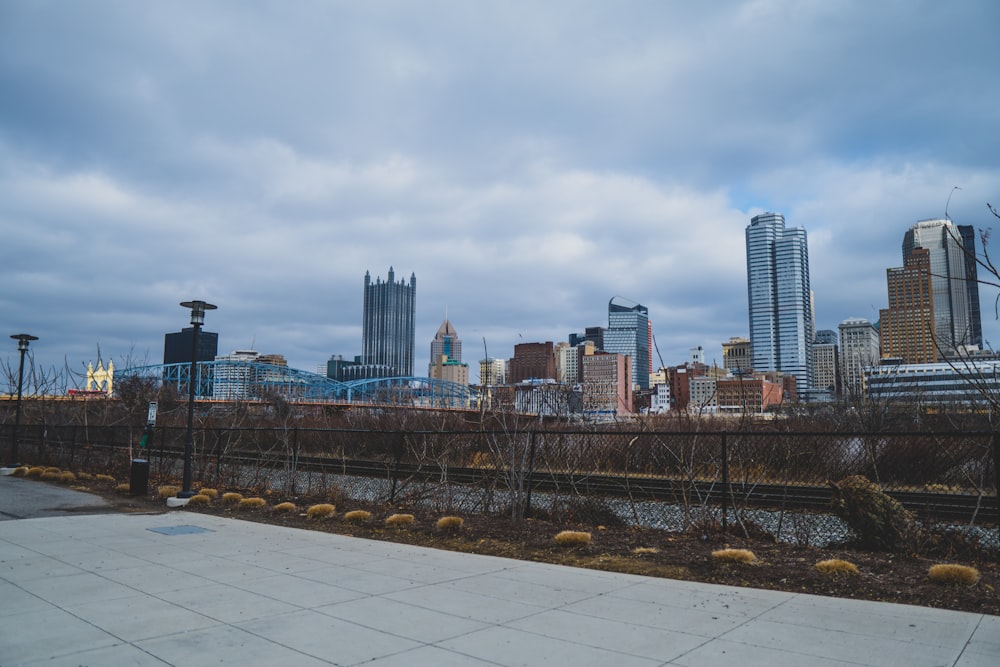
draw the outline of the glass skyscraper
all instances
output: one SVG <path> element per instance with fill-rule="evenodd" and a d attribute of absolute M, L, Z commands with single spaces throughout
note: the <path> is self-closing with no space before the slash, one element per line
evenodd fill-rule
<path fill-rule="evenodd" d="M 632 357 L 632 384 L 643 389 L 649 389 L 649 377 L 651 365 L 650 346 L 651 335 L 647 308 L 637 303 L 628 302 L 620 297 L 614 297 L 609 301 L 608 310 L 609 325 L 603 336 L 605 352 L 622 354 Z"/>
<path fill-rule="evenodd" d="M 949 352 L 962 345 L 982 345 L 982 338 L 976 266 L 974 259 L 974 233 L 970 226 L 957 227 L 945 219 L 920 220 L 905 233 L 902 247 L 904 264 L 916 248 L 926 248 L 930 255 L 930 273 L 932 282 L 935 343 L 942 352 Z"/>
<path fill-rule="evenodd" d="M 373 283 L 367 271 L 364 280 L 363 335 L 361 365 L 350 369 L 352 377 L 407 377 L 413 375 L 415 332 L 414 328 L 416 276 L 412 274 L 408 285 L 405 281 L 395 282 L 393 270 L 390 266 L 386 282 L 379 278 Z"/>
<path fill-rule="evenodd" d="M 752 364 L 754 371 L 776 371 L 795 376 L 799 396 L 804 395 L 813 385 L 813 360 L 812 347 L 815 336 L 812 312 L 807 236 L 804 228 L 786 228 L 783 215 L 776 213 L 765 213 L 753 217 L 746 231 L 749 318 Z"/>

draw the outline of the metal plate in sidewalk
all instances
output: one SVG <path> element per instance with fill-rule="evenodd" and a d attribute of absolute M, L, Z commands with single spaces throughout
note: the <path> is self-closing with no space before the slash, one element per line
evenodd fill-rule
<path fill-rule="evenodd" d="M 149 528 L 146 530 L 166 535 L 178 535 L 195 534 L 213 532 L 212 530 L 190 525 L 180 525 L 176 526 Z"/>

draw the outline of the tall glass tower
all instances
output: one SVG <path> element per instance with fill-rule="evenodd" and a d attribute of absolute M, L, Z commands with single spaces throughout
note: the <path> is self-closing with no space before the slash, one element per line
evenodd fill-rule
<path fill-rule="evenodd" d="M 813 384 L 813 360 L 812 347 L 814 338 L 807 238 L 804 228 L 785 228 L 784 216 L 777 213 L 765 213 L 753 217 L 746 231 L 749 317 L 752 365 L 754 371 L 777 371 L 795 376 L 799 396 L 804 395 Z"/>
<path fill-rule="evenodd" d="M 935 343 L 942 352 L 949 352 L 959 346 L 982 343 L 981 323 L 978 310 L 978 288 L 975 261 L 968 261 L 974 252 L 974 235 L 971 229 L 964 230 L 945 219 L 933 219 L 916 222 L 905 234 L 902 246 L 904 264 L 916 248 L 926 248 L 930 255 L 930 267 L 933 301 Z M 966 239 L 973 243 L 966 253 Z M 974 300 L 969 290 L 975 291 Z"/>
<path fill-rule="evenodd" d="M 416 276 L 412 274 L 408 285 L 405 281 L 394 282 L 394 270 L 390 267 L 386 282 L 379 278 L 373 283 L 367 271 L 364 280 L 363 334 L 361 368 L 351 368 L 355 377 L 393 377 L 413 375 L 415 336 L 414 324 Z"/>
<path fill-rule="evenodd" d="M 649 389 L 649 376 L 651 365 L 650 347 L 651 333 L 648 316 L 648 310 L 645 306 L 625 300 L 621 297 L 614 297 L 609 301 L 608 310 L 609 325 L 603 336 L 605 352 L 621 354 L 632 357 L 632 385 L 645 389 Z"/>

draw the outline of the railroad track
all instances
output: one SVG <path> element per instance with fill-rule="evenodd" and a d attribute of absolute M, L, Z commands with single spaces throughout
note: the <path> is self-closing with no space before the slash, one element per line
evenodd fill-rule
<path fill-rule="evenodd" d="M 531 491 L 567 493 L 598 497 L 629 498 L 633 500 L 721 505 L 725 501 L 730 507 L 824 511 L 829 509 L 832 491 L 829 486 L 730 483 L 729 487 L 718 481 L 694 481 L 657 477 L 595 473 L 536 471 L 529 476 Z M 383 479 L 409 480 L 418 482 L 472 485 L 505 484 L 505 475 L 489 468 L 443 467 L 437 464 L 417 464 L 405 462 L 341 459 L 300 455 L 297 464 L 298 470 Z M 890 495 L 924 519 L 967 523 L 974 517 L 978 524 L 998 524 L 997 497 L 963 494 L 910 491 L 888 491 Z M 285 458 L 277 456 L 264 456 L 243 452 L 227 455 L 225 463 L 282 468 Z M 157 447 L 146 454 L 180 461 L 184 450 L 176 447 Z M 90 444 L 91 449 L 121 451 L 121 446 Z M 48 447 L 61 448 L 59 443 L 48 443 Z M 204 451 L 204 459 L 217 458 Z"/>

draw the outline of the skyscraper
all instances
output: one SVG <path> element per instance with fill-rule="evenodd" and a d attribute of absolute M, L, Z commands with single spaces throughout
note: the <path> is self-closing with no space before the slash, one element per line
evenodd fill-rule
<path fill-rule="evenodd" d="M 609 325 L 604 334 L 604 351 L 629 356 L 632 360 L 631 364 L 632 384 L 643 389 L 648 389 L 651 366 L 650 346 L 651 332 L 648 316 L 648 309 L 644 306 L 616 296 L 609 301 L 608 310 Z"/>
<path fill-rule="evenodd" d="M 408 284 L 404 281 L 395 282 L 394 271 L 391 266 L 385 283 L 379 278 L 372 284 L 369 271 L 365 274 L 364 285 L 363 336 L 361 365 L 348 369 L 352 377 L 392 377 L 413 375 L 415 335 L 414 327 L 416 278 L 412 273 Z"/>
<path fill-rule="evenodd" d="M 749 318 L 752 366 L 757 371 L 776 371 L 795 376 L 798 393 L 803 396 L 812 385 L 814 326 L 812 316 L 807 237 L 804 228 L 786 228 L 783 216 L 777 213 L 765 213 L 753 217 L 745 232 L 747 261 Z"/>
<path fill-rule="evenodd" d="M 981 323 L 977 334 L 970 311 L 972 300 L 969 293 L 970 287 L 976 290 L 976 299 L 978 303 L 978 284 L 968 282 L 970 269 L 968 265 L 964 237 L 972 237 L 971 229 L 964 233 L 947 219 L 931 219 L 917 222 L 905 233 L 902 245 L 904 265 L 915 249 L 922 248 L 929 250 L 930 270 L 933 298 L 934 332 L 938 349 L 947 354 L 960 346 L 981 343 Z M 975 262 L 970 270 L 975 275 Z M 970 250 L 974 254 L 974 245 Z"/>
<path fill-rule="evenodd" d="M 932 363 L 938 361 L 939 351 L 936 341 L 933 285 L 931 273 L 930 251 L 925 248 L 914 248 L 904 262 L 904 267 L 887 268 L 888 308 L 880 310 L 880 345 L 882 358 L 898 358 L 909 364 Z"/>
<path fill-rule="evenodd" d="M 979 296 L 978 265 L 976 260 L 975 229 L 970 225 L 956 225 L 963 241 L 965 260 L 965 274 L 968 298 L 970 344 L 983 347 L 980 300 Z"/>
<path fill-rule="evenodd" d="M 468 384 L 469 375 L 468 370 L 468 365 L 461 361 L 461 342 L 451 322 L 446 318 L 439 328 L 430 346 L 430 360 L 428 374 L 429 378 L 449 381 L 464 385 Z"/>
<path fill-rule="evenodd" d="M 447 356 L 449 361 L 458 362 L 462 362 L 462 342 L 458 337 L 455 329 L 451 322 L 446 318 L 440 326 L 430 346 L 430 364 L 433 366 L 440 358 L 443 355 Z"/>
<path fill-rule="evenodd" d="M 840 323 L 839 328 L 841 368 L 841 375 L 844 393 L 850 397 L 861 397 L 864 393 L 865 370 L 878 365 L 880 356 L 880 337 L 874 326 L 869 320 L 862 318 L 850 318 Z"/>

